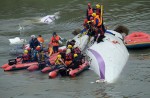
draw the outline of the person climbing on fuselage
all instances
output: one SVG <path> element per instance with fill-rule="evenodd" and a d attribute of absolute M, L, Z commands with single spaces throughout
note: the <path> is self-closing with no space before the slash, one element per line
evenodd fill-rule
<path fill-rule="evenodd" d="M 93 13 L 92 16 L 94 17 L 94 21 L 93 24 L 94 22 L 95 31 L 96 35 L 95 33 L 94 41 L 97 41 L 98 43 L 104 40 L 102 40 L 104 37 L 104 32 L 102 30 L 102 20 L 100 20 L 99 15 L 96 15 L 96 13 Z M 99 35 L 100 33 L 100 37 Z"/>
<path fill-rule="evenodd" d="M 98 14 L 100 19 L 101 12 L 101 8 L 100 4 L 96 4 L 96 8 L 93 8 L 94 12 L 94 14 L 95 12 L 97 16 Z"/>
<path fill-rule="evenodd" d="M 57 32 L 54 32 L 52 38 L 51 36 L 50 44 L 52 44 L 54 53 L 57 53 L 58 52 L 59 44 L 60 37 L 55 33 Z"/>
<path fill-rule="evenodd" d="M 90 20 L 91 15 L 92 17 L 93 10 L 90 3 L 88 3 L 88 6 L 86 14 L 87 20 Z"/>

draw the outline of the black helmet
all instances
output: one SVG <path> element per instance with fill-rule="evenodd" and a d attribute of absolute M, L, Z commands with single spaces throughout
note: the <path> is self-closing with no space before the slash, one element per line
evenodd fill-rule
<path fill-rule="evenodd" d="M 56 35 L 56 32 L 53 32 L 53 36 Z"/>

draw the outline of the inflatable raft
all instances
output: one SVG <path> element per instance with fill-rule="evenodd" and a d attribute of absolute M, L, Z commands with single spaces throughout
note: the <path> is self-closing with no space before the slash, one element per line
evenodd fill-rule
<path fill-rule="evenodd" d="M 43 67 L 38 65 L 37 65 L 33 65 L 27 68 L 28 71 L 34 71 L 39 69 L 44 69 L 44 72 L 45 70 L 44 66 L 45 67 L 44 65 Z M 53 66 L 54 64 L 54 63 L 57 57 L 58 53 L 55 53 L 54 55 L 53 53 L 49 60 Z M 51 70 L 51 68 L 52 67 L 48 66 L 48 68 L 50 67 Z M 46 71 L 47 71 L 47 70 L 46 69 Z M 40 68 L 40 67 L 41 67 L 41 68 Z M 46 67 L 46 68 L 47 68 L 47 67 Z"/>
<path fill-rule="evenodd" d="M 11 65 L 10 65 L 3 70 L 5 71 L 12 71 L 16 70 L 25 69 L 33 65 L 38 65 L 38 62 L 30 62 L 26 63 L 19 63 Z"/>
<path fill-rule="evenodd" d="M 67 73 L 65 67 L 63 67 L 59 69 L 53 70 L 50 72 L 49 73 L 49 78 L 54 78 L 59 74 L 62 76 L 69 76 L 74 77 L 78 75 L 89 68 L 89 65 L 87 61 L 84 61 L 86 62 L 81 65 L 78 66 L 80 67 L 72 70 L 72 68 L 70 71 L 70 68 L 68 72 Z"/>
<path fill-rule="evenodd" d="M 125 37 L 124 41 L 127 48 L 131 49 L 144 48 L 149 48 L 150 46 L 150 34 L 149 34 L 142 32 L 134 32 Z"/>

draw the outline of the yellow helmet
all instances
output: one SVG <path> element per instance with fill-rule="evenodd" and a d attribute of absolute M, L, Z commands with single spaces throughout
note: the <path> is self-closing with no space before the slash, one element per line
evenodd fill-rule
<path fill-rule="evenodd" d="M 72 45 L 68 45 L 68 48 L 71 49 L 72 47 Z"/>
<path fill-rule="evenodd" d="M 60 53 L 58 56 L 57 54 L 57 58 L 61 58 L 61 57 Z"/>
<path fill-rule="evenodd" d="M 27 54 L 28 52 L 28 50 L 24 50 L 24 54 Z"/>
<path fill-rule="evenodd" d="M 95 17 L 96 15 L 96 13 L 93 13 L 92 16 Z"/>
<path fill-rule="evenodd" d="M 96 8 L 100 8 L 101 7 L 100 4 L 96 4 Z"/>
<path fill-rule="evenodd" d="M 74 58 L 78 56 L 78 54 L 74 54 Z"/>

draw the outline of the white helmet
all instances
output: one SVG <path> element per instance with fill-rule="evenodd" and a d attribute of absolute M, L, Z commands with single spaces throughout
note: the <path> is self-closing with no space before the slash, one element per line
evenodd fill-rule
<path fill-rule="evenodd" d="M 35 38 L 35 35 L 31 35 L 31 38 Z"/>
<path fill-rule="evenodd" d="M 68 54 L 72 52 L 70 51 L 72 50 L 68 49 L 66 50 L 66 54 Z"/>

